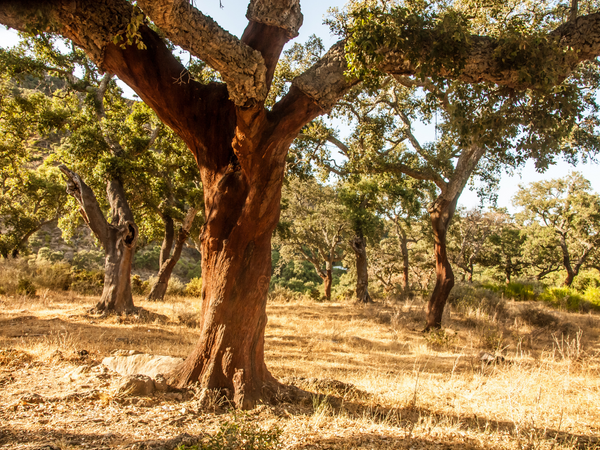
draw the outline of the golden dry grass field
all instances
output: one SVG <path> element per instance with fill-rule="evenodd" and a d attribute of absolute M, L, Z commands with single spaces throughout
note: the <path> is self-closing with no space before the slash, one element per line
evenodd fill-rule
<path fill-rule="evenodd" d="M 502 302 L 487 308 L 455 305 L 446 312 L 444 332 L 421 334 L 424 303 L 420 300 L 379 302 L 366 307 L 348 303 L 324 303 L 273 296 L 268 305 L 269 321 L 266 332 L 266 360 L 273 375 L 313 393 L 312 400 L 297 404 L 262 405 L 247 413 L 235 413 L 219 400 L 201 404 L 197 391 L 130 398 L 115 391 L 120 378 L 98 363 L 116 350 L 132 350 L 159 355 L 186 356 L 199 336 L 193 322 L 197 299 L 172 298 L 164 303 L 150 303 L 136 297 L 136 304 L 155 314 L 128 318 L 91 316 L 87 312 L 95 298 L 45 291 L 36 298 L 0 296 L 0 448 L 27 449 L 173 448 L 215 434 L 225 421 L 241 423 L 255 430 L 280 430 L 281 449 L 537 449 L 600 448 L 600 316 L 559 312 L 524 302 Z M 479 358 L 482 352 L 503 357 L 486 363 Z"/>

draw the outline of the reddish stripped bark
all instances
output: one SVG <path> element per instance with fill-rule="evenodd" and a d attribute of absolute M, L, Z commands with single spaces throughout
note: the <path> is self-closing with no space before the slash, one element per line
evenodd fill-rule
<path fill-rule="evenodd" d="M 427 321 L 426 330 L 441 328 L 443 311 L 448 297 L 454 285 L 455 281 L 454 274 L 448 258 L 446 238 L 449 225 L 455 211 L 457 201 L 459 196 L 458 195 L 451 201 L 439 197 L 429 210 L 433 230 L 434 242 L 434 248 L 436 268 L 436 283 L 433 291 L 427 306 Z"/>

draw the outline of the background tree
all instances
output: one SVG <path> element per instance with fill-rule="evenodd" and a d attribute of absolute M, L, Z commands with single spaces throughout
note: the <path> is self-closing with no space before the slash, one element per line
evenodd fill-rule
<path fill-rule="evenodd" d="M 514 204 L 522 209 L 521 214 L 526 223 L 532 224 L 536 222 L 548 230 L 545 234 L 548 240 L 554 240 L 562 255 L 562 264 L 567 273 L 563 285 L 570 286 L 591 253 L 596 251 L 600 243 L 600 196 L 591 191 L 591 184 L 580 174 L 575 172 L 562 179 L 556 179 L 532 183 L 525 187 L 521 186 L 514 198 Z M 547 242 L 546 246 L 552 246 L 551 242 Z"/>
<path fill-rule="evenodd" d="M 331 300 L 331 289 L 333 281 L 333 269 L 335 264 L 343 260 L 348 250 L 346 242 L 351 226 L 344 208 L 335 189 L 329 186 L 323 186 L 313 179 L 302 181 L 295 179 L 291 179 L 288 185 L 284 186 L 283 195 L 284 206 L 281 216 L 282 227 L 285 231 L 280 234 L 280 252 L 282 257 L 287 260 L 304 260 L 311 263 L 324 284 L 324 295 L 327 300 Z"/>
<path fill-rule="evenodd" d="M 488 242 L 488 238 L 501 229 L 506 218 L 506 213 L 495 211 L 490 211 L 484 212 L 478 208 L 466 211 L 461 211 L 456 215 L 456 219 L 451 228 L 451 246 L 454 247 L 450 254 L 451 259 L 455 265 L 461 269 L 466 277 L 468 282 L 473 282 L 474 264 L 480 261 L 481 254 Z"/>
<path fill-rule="evenodd" d="M 524 244 L 526 240 L 525 230 L 518 226 L 508 214 L 504 213 L 504 218 L 501 223 L 499 229 L 494 230 L 485 243 L 480 254 L 480 263 L 485 267 L 494 267 L 502 271 L 504 275 L 506 284 L 510 283 L 513 276 L 519 276 L 527 266 L 527 262 L 524 256 Z"/>
<path fill-rule="evenodd" d="M 60 137 L 58 131 L 68 115 L 68 110 L 55 103 L 42 92 L 33 88 L 31 80 L 11 80 L 10 57 L 4 50 L 0 50 L 0 253 L 2 257 L 16 256 L 25 249 L 29 238 L 44 225 L 56 221 L 63 212 L 66 200 L 66 196 L 58 171 L 44 165 L 43 162 L 50 152 L 50 144 L 55 143 Z"/>
<path fill-rule="evenodd" d="M 369 271 L 367 247 L 368 243 L 377 240 L 381 232 L 382 223 L 376 212 L 376 203 L 378 187 L 376 182 L 366 177 L 350 177 L 341 186 L 339 190 L 339 196 L 341 203 L 345 206 L 353 236 L 349 237 L 349 245 L 355 256 L 355 263 L 357 280 L 355 293 L 357 302 L 362 303 L 368 303 L 373 302 L 369 293 Z"/>

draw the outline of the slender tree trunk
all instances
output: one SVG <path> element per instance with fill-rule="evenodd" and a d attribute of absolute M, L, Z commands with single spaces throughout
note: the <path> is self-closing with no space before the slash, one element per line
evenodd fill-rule
<path fill-rule="evenodd" d="M 326 298 L 327 302 L 331 300 L 332 276 L 332 263 L 328 262 L 326 264 L 326 276 L 324 279 L 324 294 Z"/>
<path fill-rule="evenodd" d="M 408 239 L 405 232 L 403 230 L 400 236 L 400 240 L 401 254 L 403 263 L 402 270 L 402 288 L 403 292 L 407 292 L 409 288 L 409 264 L 408 243 Z"/>
<path fill-rule="evenodd" d="M 366 249 L 366 244 L 364 236 L 357 234 L 351 241 L 351 246 L 356 256 L 356 267 L 357 275 L 356 294 L 357 302 L 362 303 L 368 303 L 372 302 L 368 289 L 368 263 Z"/>
<path fill-rule="evenodd" d="M 473 266 L 474 265 L 470 264 L 466 273 L 467 273 L 467 281 L 470 283 L 474 282 L 473 281 Z"/>
<path fill-rule="evenodd" d="M 455 282 L 454 275 L 451 265 L 448 259 L 446 238 L 449 224 L 454 214 L 458 198 L 458 194 L 453 201 L 446 200 L 440 196 L 432 206 L 429 211 L 432 223 L 434 240 L 434 245 L 436 268 L 436 283 L 433 291 L 427 306 L 427 323 L 426 330 L 441 328 L 442 317 L 445 304 Z"/>
<path fill-rule="evenodd" d="M 172 256 L 164 261 L 160 268 L 157 282 L 153 287 L 148 297 L 148 300 L 161 301 L 163 300 L 167 290 L 170 277 L 174 268 L 180 257 L 185 242 L 189 236 L 189 231 L 197 211 L 196 209 L 190 208 L 182 226 L 178 233 L 177 241 L 176 241 Z"/>
<path fill-rule="evenodd" d="M 174 222 L 172 218 L 168 215 L 164 215 L 163 219 L 164 223 L 164 235 L 159 257 L 159 271 L 170 256 L 173 245 L 175 233 L 174 230 Z"/>
<path fill-rule="evenodd" d="M 107 222 L 93 192 L 76 173 L 72 172 L 66 166 L 62 165 L 58 168 L 66 175 L 67 187 L 67 192 L 79 202 L 83 219 L 98 238 L 105 250 L 105 274 L 103 291 L 100 300 L 93 309 L 98 312 L 108 312 L 129 313 L 135 310 L 131 289 L 131 267 L 135 245 L 138 237 L 138 230 L 127 202 L 122 184 L 118 178 L 114 178 L 107 183 L 107 197 L 111 207 L 112 223 Z"/>
<path fill-rule="evenodd" d="M 511 279 L 512 271 L 510 267 L 511 266 L 506 266 L 505 269 L 505 281 L 507 285 L 511 282 Z"/>

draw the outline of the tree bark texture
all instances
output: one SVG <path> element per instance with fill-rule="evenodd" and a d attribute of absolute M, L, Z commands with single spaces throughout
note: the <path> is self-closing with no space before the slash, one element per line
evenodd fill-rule
<path fill-rule="evenodd" d="M 323 278 L 324 284 L 324 294 L 327 301 L 331 301 L 331 291 L 333 278 L 332 273 L 332 264 L 328 262 L 327 261 L 325 273 L 325 277 Z"/>
<path fill-rule="evenodd" d="M 401 252 L 403 265 L 402 266 L 402 288 L 403 292 L 407 292 L 409 288 L 409 263 L 408 242 L 408 238 L 406 232 L 398 226 L 400 232 L 399 232 Z"/>
<path fill-rule="evenodd" d="M 159 270 L 157 283 L 153 286 L 147 299 L 152 301 L 161 301 L 163 300 L 167 290 L 169 281 L 173 270 L 181 255 L 184 244 L 189 236 L 192 223 L 197 212 L 196 208 L 190 207 L 182 225 L 178 233 L 177 240 L 173 250 L 173 254 L 167 253 L 166 258 L 161 264 Z M 173 226 L 173 222 L 171 218 L 171 229 Z"/>
<path fill-rule="evenodd" d="M 66 176 L 67 192 L 75 198 L 80 205 L 82 216 L 84 220 L 100 241 L 105 251 L 105 273 L 103 290 L 100 300 L 94 308 L 97 312 L 106 312 L 129 313 L 135 310 L 131 289 L 131 268 L 134 250 L 138 235 L 138 230 L 128 205 L 120 179 L 114 178 L 107 183 L 107 195 L 111 207 L 112 223 L 108 223 L 103 214 L 93 192 L 77 174 L 71 171 L 65 166 L 61 164 L 60 169 Z"/>
<path fill-rule="evenodd" d="M 169 215 L 165 215 L 163 219 L 164 223 L 164 235 L 159 257 L 159 268 L 161 268 L 166 261 L 170 256 L 173 245 L 175 232 L 174 229 L 174 223 L 173 219 Z"/>
<path fill-rule="evenodd" d="M 453 271 L 447 255 L 447 233 L 450 222 L 455 212 L 458 195 L 451 201 L 439 197 L 429 210 L 433 229 L 436 270 L 436 283 L 433 291 L 427 306 L 427 321 L 426 330 L 437 329 L 441 328 L 443 311 L 448 297 L 454 285 L 455 280 Z"/>
<path fill-rule="evenodd" d="M 357 302 L 362 303 L 368 303 L 372 302 L 368 289 L 368 263 L 366 249 L 366 244 L 364 236 L 357 235 L 353 237 L 350 243 L 356 257 L 356 267 L 357 275 L 356 294 Z"/>

